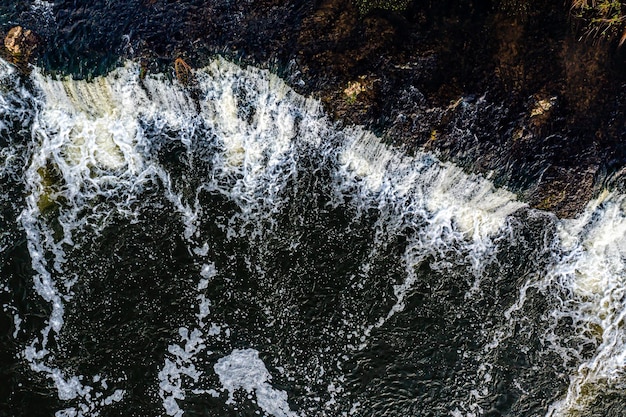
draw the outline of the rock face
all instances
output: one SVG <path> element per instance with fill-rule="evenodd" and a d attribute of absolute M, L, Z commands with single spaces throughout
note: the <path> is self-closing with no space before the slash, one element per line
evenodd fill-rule
<path fill-rule="evenodd" d="M 4 46 L 8 53 L 16 60 L 23 62 L 27 62 L 37 45 L 37 38 L 31 30 L 22 28 L 21 26 L 15 26 L 9 30 L 4 40 Z"/>

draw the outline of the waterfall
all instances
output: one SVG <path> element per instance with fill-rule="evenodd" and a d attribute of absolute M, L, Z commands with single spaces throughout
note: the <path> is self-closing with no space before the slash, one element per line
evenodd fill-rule
<path fill-rule="evenodd" d="M 527 207 L 510 192 L 423 151 L 409 154 L 387 145 L 362 127 L 340 127 L 326 116 L 318 101 L 300 96 L 272 73 L 215 58 L 207 67 L 193 72 L 193 81 L 185 86 L 165 74 L 143 76 L 138 65 L 130 62 L 93 82 L 54 78 L 35 68 L 26 81 L 0 60 L 0 202 L 5 230 L 0 231 L 0 252 L 5 260 L 21 244 L 29 257 L 17 266 L 6 266 L 0 280 L 5 312 L 13 318 L 12 338 L 21 380 L 45 386 L 57 416 L 131 415 L 188 415 L 356 416 L 445 415 L 463 417 L 506 414 L 559 416 L 586 415 L 624 388 L 626 361 L 624 270 L 626 239 L 625 196 L 606 191 L 576 219 L 566 220 Z M 26 287 L 28 303 L 17 298 Z"/>

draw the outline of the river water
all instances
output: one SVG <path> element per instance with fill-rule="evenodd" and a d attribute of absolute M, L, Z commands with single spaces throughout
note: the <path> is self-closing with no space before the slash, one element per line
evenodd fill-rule
<path fill-rule="evenodd" d="M 558 220 L 554 215 L 528 208 L 511 193 L 424 152 L 410 155 L 388 146 L 360 127 L 339 127 L 326 117 L 318 101 L 300 96 L 269 71 L 241 67 L 217 57 L 208 66 L 194 72 L 194 83 L 185 87 L 164 74 L 143 76 L 138 65 L 131 62 L 89 82 L 49 76 L 37 68 L 25 78 L 0 60 L 0 301 L 2 308 L 0 414 L 14 416 L 454 416 L 623 416 L 626 382 L 625 290 L 626 222 L 624 195 L 606 190 L 575 220 Z"/>

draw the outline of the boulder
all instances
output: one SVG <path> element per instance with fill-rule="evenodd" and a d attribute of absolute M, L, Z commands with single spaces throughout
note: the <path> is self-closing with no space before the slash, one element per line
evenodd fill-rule
<path fill-rule="evenodd" d="M 31 30 L 25 29 L 20 26 L 15 26 L 9 30 L 4 40 L 4 46 L 7 51 L 14 59 L 25 62 L 27 61 L 37 45 L 37 38 Z"/>

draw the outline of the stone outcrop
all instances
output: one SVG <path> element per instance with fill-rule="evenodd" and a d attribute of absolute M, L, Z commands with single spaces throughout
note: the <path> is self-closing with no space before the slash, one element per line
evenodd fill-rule
<path fill-rule="evenodd" d="M 21 26 L 17 26 L 10 29 L 4 40 L 4 46 L 13 56 L 25 56 L 30 55 L 35 48 L 37 43 L 36 38 L 32 31 L 27 29 L 23 29 Z"/>
<path fill-rule="evenodd" d="M 14 63 L 21 63 L 23 64 L 28 62 L 38 43 L 36 35 L 30 30 L 19 26 L 15 26 L 9 30 L 4 39 L 4 47 Z"/>

